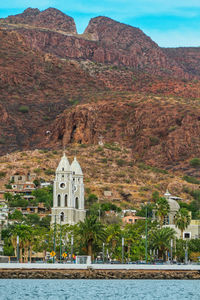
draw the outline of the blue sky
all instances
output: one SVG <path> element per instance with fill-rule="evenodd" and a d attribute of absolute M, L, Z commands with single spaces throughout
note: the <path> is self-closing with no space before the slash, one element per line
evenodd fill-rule
<path fill-rule="evenodd" d="M 0 1 L 0 17 L 5 17 L 9 15 L 20 13 L 28 7 L 37 8 L 43 10 L 49 7 L 54 7 L 73 17 L 76 23 L 78 32 L 82 33 L 86 27 L 90 19 L 90 18 L 101 15 L 109 17 L 121 22 L 140 28 L 156 42 L 161 46 L 166 47 L 191 46 L 200 46 L 200 0 L 103 0 L 99 1 L 95 0 L 75 0 L 77 1 L 67 0 L 7 0 L 4 2 Z"/>

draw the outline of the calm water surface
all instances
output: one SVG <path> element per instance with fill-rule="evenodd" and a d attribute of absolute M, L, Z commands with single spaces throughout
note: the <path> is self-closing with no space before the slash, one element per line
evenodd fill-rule
<path fill-rule="evenodd" d="M 148 299 L 167 299 L 172 300 L 176 299 L 181 300 L 187 299 L 190 300 L 200 300 L 200 280 L 193 281 L 191 280 L 56 280 L 43 280 L 37 279 L 33 280 L 19 279 L 6 279 L 4 280 L 0 280 L 0 300 L 41 300 L 45 299 L 50 300 L 96 300 L 100 299 L 102 300 L 107 299 L 111 300 Z"/>

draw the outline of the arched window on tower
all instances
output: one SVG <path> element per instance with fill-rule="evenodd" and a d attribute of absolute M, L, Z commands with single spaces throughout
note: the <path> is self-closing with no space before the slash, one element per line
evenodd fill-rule
<path fill-rule="evenodd" d="M 79 208 L 78 197 L 76 197 L 75 200 L 75 208 L 78 209 Z"/>
<path fill-rule="evenodd" d="M 61 201 L 61 197 L 62 196 L 58 195 L 57 200 L 57 206 L 60 207 Z"/>
<path fill-rule="evenodd" d="M 64 214 L 65 213 L 61 212 L 60 217 L 60 221 L 63 222 L 64 220 Z"/>
<path fill-rule="evenodd" d="M 68 196 L 69 195 L 65 194 L 65 207 L 67 207 L 67 200 Z"/>

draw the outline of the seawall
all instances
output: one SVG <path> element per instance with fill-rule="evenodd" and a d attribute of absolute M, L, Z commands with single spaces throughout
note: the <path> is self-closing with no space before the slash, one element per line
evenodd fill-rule
<path fill-rule="evenodd" d="M 114 266 L 107 269 L 102 269 L 104 268 L 97 269 L 89 267 L 86 269 L 78 269 L 78 265 L 76 268 L 63 268 L 60 266 L 57 268 L 48 268 L 48 266 L 39 268 L 32 268 L 29 264 L 29 268 L 2 268 L 0 265 L 0 278 L 3 279 L 187 279 L 200 280 L 200 270 L 196 269 L 195 270 L 187 269 L 182 269 L 177 270 L 171 269 L 155 269 L 157 268 L 149 269 L 143 269 L 141 266 L 141 269 L 123 269 L 123 267 L 115 269 Z"/>

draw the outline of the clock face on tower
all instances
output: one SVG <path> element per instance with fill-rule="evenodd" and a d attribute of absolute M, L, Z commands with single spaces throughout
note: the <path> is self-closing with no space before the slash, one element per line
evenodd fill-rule
<path fill-rule="evenodd" d="M 61 183 L 60 186 L 60 188 L 64 189 L 66 185 L 64 184 L 66 183 Z"/>

